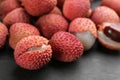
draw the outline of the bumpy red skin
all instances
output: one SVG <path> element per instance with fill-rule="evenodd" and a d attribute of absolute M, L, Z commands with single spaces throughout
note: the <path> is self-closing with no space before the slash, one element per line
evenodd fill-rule
<path fill-rule="evenodd" d="M 18 0 L 1 0 L 0 5 L 0 17 L 3 18 L 4 18 L 7 13 L 8 15 L 8 13 L 16 8 L 20 7 L 20 4 Z"/>
<path fill-rule="evenodd" d="M 53 7 L 55 8 L 49 13 L 51 14 L 55 14 L 62 15 L 62 14 L 61 10 L 57 7 Z"/>
<path fill-rule="evenodd" d="M 53 53 L 53 57 L 58 60 L 64 62 L 71 62 L 76 60 L 81 57 L 81 56 L 83 53 L 84 48 L 83 45 L 79 39 L 73 35 L 67 32 L 60 31 L 56 33 L 55 33 L 50 40 L 50 42 L 49 42 L 52 47 Z"/>
<path fill-rule="evenodd" d="M 109 0 L 102 0 L 102 4 L 101 5 L 107 6 L 115 10 L 118 14 L 120 17 L 120 1 L 116 0 L 111 0 L 113 1 Z"/>
<path fill-rule="evenodd" d="M 30 36 L 25 38 L 24 38 L 18 42 L 18 44 L 16 46 L 14 53 L 14 57 L 17 64 L 21 67 L 28 70 L 36 70 L 41 68 L 47 64 L 50 60 L 52 56 L 52 50 L 50 45 L 48 45 L 48 40 L 45 38 L 38 36 Z M 45 49 L 43 50 L 36 50 L 28 51 L 28 49 L 35 46 L 36 47 L 40 47 L 43 45 L 41 44 L 45 44 L 47 45 Z"/>
<path fill-rule="evenodd" d="M 78 17 L 86 17 L 88 12 L 90 8 L 90 1 L 88 0 L 65 0 L 63 7 L 63 12 L 64 16 L 70 20 L 72 20 Z"/>
<path fill-rule="evenodd" d="M 95 23 L 96 25 L 101 24 L 104 22 L 120 22 L 120 20 L 118 14 L 112 9 L 108 7 L 102 6 L 98 6 L 100 7 L 96 7 L 93 11 L 91 18 Z"/>
<path fill-rule="evenodd" d="M 9 32 L 10 32 L 9 44 L 13 50 L 14 49 L 15 49 L 16 44 L 23 38 L 31 35 L 40 35 L 39 31 L 35 26 L 25 23 L 17 23 L 13 24 L 10 28 Z"/>
<path fill-rule="evenodd" d="M 49 15 L 45 15 L 39 18 L 39 19 L 36 23 L 36 24 L 41 31 L 44 36 L 49 39 L 50 39 L 53 34 L 59 31 L 67 31 L 68 29 L 68 23 L 66 19 L 60 15 L 54 14 L 47 14 Z"/>
<path fill-rule="evenodd" d="M 3 23 L 7 25 L 8 27 L 15 23 L 22 22 L 26 23 L 30 23 L 30 17 L 23 8 L 17 8 L 15 9 L 6 15 L 4 19 L 3 18 Z"/>
<path fill-rule="evenodd" d="M 69 32 L 74 33 L 83 32 L 90 31 L 94 36 L 95 37 L 97 38 L 97 29 L 94 22 L 88 18 L 77 18 L 73 20 L 70 24 L 69 28 Z"/>
<path fill-rule="evenodd" d="M 44 14 L 49 13 L 57 4 L 57 0 L 21 0 L 22 4 L 25 8 L 28 13 L 33 16 L 40 16 Z"/>
<path fill-rule="evenodd" d="M 2 23 L 0 21 L 0 48 L 4 46 L 2 45 L 4 45 L 8 34 L 8 30 L 6 26 Z"/>

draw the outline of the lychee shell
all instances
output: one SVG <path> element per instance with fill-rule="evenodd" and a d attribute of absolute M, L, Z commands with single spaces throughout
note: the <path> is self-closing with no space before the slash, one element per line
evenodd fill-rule
<path fill-rule="evenodd" d="M 52 47 L 53 53 L 53 57 L 59 61 L 64 62 L 71 62 L 76 60 L 81 57 L 81 56 L 83 53 L 84 48 L 82 43 L 78 38 L 71 34 L 67 32 L 60 31 L 56 33 L 55 33 L 50 40 L 50 42 L 49 42 Z"/>
<path fill-rule="evenodd" d="M 53 34 L 59 31 L 67 31 L 68 29 L 68 23 L 66 19 L 62 16 L 57 14 L 48 14 L 46 15 L 45 15 L 39 18 L 37 22 L 36 23 L 37 26 L 42 33 L 46 38 L 50 39 Z"/>
<path fill-rule="evenodd" d="M 16 44 L 23 38 L 31 35 L 40 35 L 39 31 L 35 26 L 25 23 L 17 23 L 13 24 L 10 28 L 9 33 L 10 31 L 9 45 L 10 43 L 11 48 L 15 49 Z"/>
<path fill-rule="evenodd" d="M 19 41 L 17 45 L 16 46 L 14 53 L 14 57 L 17 64 L 21 67 L 28 70 L 36 70 L 41 68 L 47 64 L 48 64 L 48 63 L 50 60 L 52 56 L 52 52 L 51 47 L 52 46 L 48 45 L 48 40 L 46 38 L 39 36 L 30 36 L 26 37 Z M 40 47 L 41 49 L 42 45 L 46 45 L 46 48 L 42 50 L 28 50 L 32 47 Z"/>
<path fill-rule="evenodd" d="M 8 34 L 8 30 L 6 26 L 2 23 L 0 21 L 0 48 L 4 46 L 2 45 L 4 45 Z"/>

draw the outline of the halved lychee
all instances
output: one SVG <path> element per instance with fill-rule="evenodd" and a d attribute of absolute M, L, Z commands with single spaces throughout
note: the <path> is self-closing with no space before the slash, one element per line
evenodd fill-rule
<path fill-rule="evenodd" d="M 51 47 L 48 43 L 48 40 L 46 38 L 39 36 L 30 36 L 26 37 L 19 41 L 16 46 L 14 53 L 14 57 L 17 64 L 21 67 L 25 69 L 32 70 L 40 69 L 41 68 L 49 62 L 52 56 L 52 51 Z"/>
<path fill-rule="evenodd" d="M 120 50 L 120 23 L 114 23 L 106 22 L 100 25 L 97 26 L 99 27 L 98 34 L 98 38 L 101 44 L 107 48 L 114 50 Z"/>

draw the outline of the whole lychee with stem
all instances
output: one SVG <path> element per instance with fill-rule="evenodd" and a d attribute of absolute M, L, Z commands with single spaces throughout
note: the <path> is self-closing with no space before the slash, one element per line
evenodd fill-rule
<path fill-rule="evenodd" d="M 53 9 L 57 4 L 57 0 L 21 0 L 22 4 L 28 13 L 33 16 L 41 16 L 48 13 L 52 10 L 53 10 Z"/>
<path fill-rule="evenodd" d="M 94 44 L 97 37 L 97 30 L 96 26 L 94 22 L 88 18 L 78 18 L 74 19 L 70 24 L 69 29 L 68 31 L 73 34 L 81 40 L 85 48 L 85 50 L 87 50 L 91 49 Z"/>
<path fill-rule="evenodd" d="M 95 23 L 96 25 L 101 24 L 104 22 L 120 22 L 120 19 L 117 13 L 112 9 L 108 7 L 104 6 L 98 6 L 100 7 L 96 7 L 93 11 L 91 18 Z"/>
<path fill-rule="evenodd" d="M 15 49 L 16 44 L 23 38 L 31 35 L 40 35 L 39 30 L 34 26 L 30 24 L 26 23 L 17 23 L 13 24 L 10 28 L 9 32 L 10 32 L 9 44 L 12 49 Z"/>
<path fill-rule="evenodd" d="M 15 9 L 6 15 L 3 20 L 3 23 L 7 25 L 8 27 L 15 23 L 21 22 L 24 23 L 30 23 L 30 17 L 27 13 L 23 8 L 17 8 Z"/>
<path fill-rule="evenodd" d="M 22 39 L 18 42 L 15 48 L 14 54 L 14 58 L 17 64 L 22 68 L 29 70 L 36 70 L 41 68 L 47 64 L 48 64 L 51 59 L 52 55 L 52 51 L 51 46 L 47 43 L 49 42 L 46 38 L 39 36 L 35 36 L 35 35 L 33 36 L 29 36 Z"/>
<path fill-rule="evenodd" d="M 8 29 L 7 28 L 4 24 L 0 22 L 0 47 L 1 49 L 4 45 L 5 44 L 8 33 Z"/>
<path fill-rule="evenodd" d="M 49 42 L 52 47 L 53 53 L 53 57 L 57 60 L 63 62 L 71 62 L 76 60 L 81 57 L 82 53 L 83 55 L 84 48 L 82 42 L 79 40 L 80 39 L 71 34 L 67 32 L 62 31 L 58 31 L 60 32 L 55 33 L 52 37 Z"/>
<path fill-rule="evenodd" d="M 37 26 L 43 35 L 44 36 L 49 39 L 50 39 L 53 34 L 59 31 L 67 31 L 68 29 L 68 23 L 66 19 L 62 16 L 57 14 L 49 14 L 45 15 L 39 18 L 37 22 L 36 23 Z"/>
<path fill-rule="evenodd" d="M 0 3 L 0 17 L 3 18 L 10 12 L 15 9 L 21 7 L 20 2 L 17 0 L 1 0 Z"/>
<path fill-rule="evenodd" d="M 90 1 L 88 0 L 65 0 L 63 7 L 63 12 L 64 16 L 70 20 L 72 20 L 78 17 L 86 17 L 90 8 Z"/>

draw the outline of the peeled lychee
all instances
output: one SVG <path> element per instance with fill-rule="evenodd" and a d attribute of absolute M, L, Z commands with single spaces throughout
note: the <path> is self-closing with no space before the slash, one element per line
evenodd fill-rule
<path fill-rule="evenodd" d="M 101 24 L 104 22 L 120 22 L 120 19 L 116 12 L 112 9 L 108 7 L 104 6 L 98 6 L 100 7 L 96 7 L 93 11 L 91 18 L 95 23 L 96 25 Z"/>
<path fill-rule="evenodd" d="M 21 6 L 20 5 L 20 4 L 18 0 L 1 0 L 0 3 L 0 17 L 3 18 L 4 18 L 6 14 L 7 14 L 13 10 Z"/>
<path fill-rule="evenodd" d="M 83 53 L 84 48 L 82 42 L 79 40 L 80 39 L 71 34 L 67 32 L 60 31 L 56 33 L 55 33 L 50 40 L 50 42 L 49 42 L 52 47 L 53 53 L 53 57 L 59 61 L 66 62 L 71 62 L 76 60 L 81 57 L 81 56 Z"/>
<path fill-rule="evenodd" d="M 48 63 L 51 59 L 52 55 L 52 51 L 51 47 L 48 43 L 48 40 L 46 38 L 39 36 L 30 36 L 26 37 L 22 39 L 17 43 L 14 53 L 14 57 L 17 64 L 21 67 L 28 70 L 36 70 L 41 68 L 47 64 L 48 64 Z"/>
<path fill-rule="evenodd" d="M 107 6 L 115 10 L 118 14 L 120 17 L 120 1 L 116 0 L 111 0 L 113 1 L 109 0 L 100 0 L 102 1 L 102 5 L 105 6 Z"/>
<path fill-rule="evenodd" d="M 120 23 L 115 23 L 105 22 L 97 26 L 99 27 L 98 32 L 98 39 L 101 44 L 105 47 L 112 50 L 120 50 Z"/>
<path fill-rule="evenodd" d="M 85 48 L 85 50 L 90 50 L 88 49 L 92 48 L 93 44 L 94 46 L 95 40 L 97 37 L 97 30 L 95 25 L 93 21 L 92 21 L 88 18 L 77 18 L 73 20 L 70 24 L 69 28 L 69 32 L 73 34 L 77 37 L 82 41 Z"/>
<path fill-rule="evenodd" d="M 62 14 L 61 10 L 57 7 L 53 7 L 55 8 L 49 13 L 53 14 L 57 14 L 62 15 Z"/>
<path fill-rule="evenodd" d="M 33 16 L 40 16 L 44 14 L 49 13 L 52 9 L 53 11 L 53 9 L 57 4 L 57 0 L 21 0 L 22 4 L 25 8 L 28 13 Z"/>
<path fill-rule="evenodd" d="M 36 23 L 36 24 L 41 31 L 44 36 L 49 39 L 50 39 L 53 34 L 59 31 L 67 31 L 68 29 L 68 23 L 66 19 L 62 16 L 57 14 L 47 14 L 49 15 L 45 15 L 39 18 L 39 19 Z"/>
<path fill-rule="evenodd" d="M 11 47 L 11 48 L 15 49 L 16 44 L 23 38 L 31 35 L 40 35 L 39 31 L 35 26 L 25 23 L 17 23 L 13 24 L 10 28 L 10 32 L 9 30 L 10 34 L 9 43 Z"/>
<path fill-rule="evenodd" d="M 23 8 L 17 8 L 15 9 L 6 15 L 4 19 L 3 18 L 3 23 L 7 25 L 8 26 L 10 26 L 15 23 L 22 22 L 26 23 L 30 23 L 30 17 Z"/>
<path fill-rule="evenodd" d="M 90 8 L 90 1 L 88 0 L 65 0 L 63 8 L 63 12 L 64 16 L 70 20 L 72 20 L 78 17 L 86 17 Z"/>
<path fill-rule="evenodd" d="M 4 46 L 2 45 L 4 45 L 8 34 L 8 30 L 6 26 L 2 23 L 0 21 L 0 48 Z"/>

